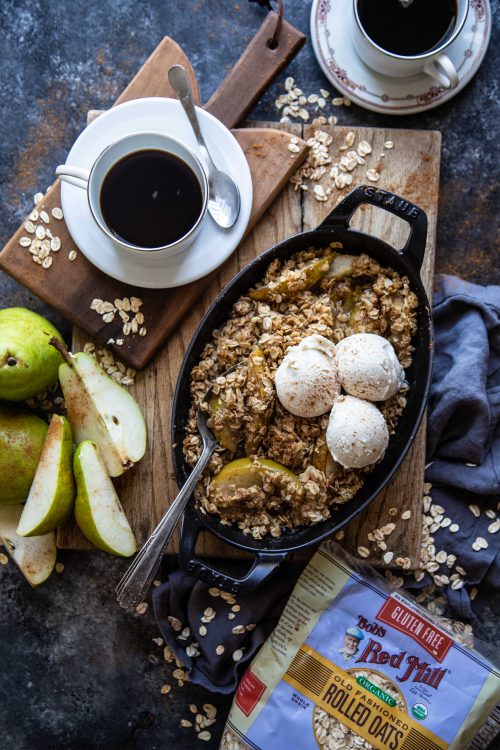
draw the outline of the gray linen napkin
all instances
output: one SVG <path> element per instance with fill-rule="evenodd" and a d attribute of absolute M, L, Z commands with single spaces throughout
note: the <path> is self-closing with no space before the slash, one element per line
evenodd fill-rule
<path fill-rule="evenodd" d="M 494 531 L 500 497 L 500 287 L 476 285 L 448 275 L 439 276 L 433 307 L 435 330 L 435 359 L 428 413 L 427 456 L 429 463 L 425 479 L 433 485 L 431 492 L 433 502 L 445 508 L 444 515 L 460 528 L 452 534 L 449 526 L 433 532 L 435 548 L 457 556 L 455 566 L 466 570 L 465 585 L 457 591 L 448 586 L 444 591 L 450 606 L 459 619 L 471 620 L 479 626 L 478 617 L 491 592 L 500 586 L 500 530 Z M 471 546 L 479 536 L 489 545 L 479 551 Z M 472 604 L 469 594 L 474 586 L 478 589 L 478 595 Z M 477 518 L 469 508 L 472 504 L 481 510 Z M 439 572 L 449 575 L 454 571 L 443 565 Z M 427 585 L 431 579 L 426 575 L 417 588 Z M 416 587 L 411 575 L 405 585 L 410 588 Z"/>
<path fill-rule="evenodd" d="M 500 490 L 500 288 L 475 285 L 451 276 L 443 276 L 438 279 L 438 289 L 434 299 L 434 313 L 436 348 L 428 415 L 428 459 L 431 463 L 426 472 L 426 480 L 433 484 L 432 500 L 444 507 L 446 516 L 459 525 L 459 531 L 451 534 L 449 526 L 434 533 L 436 550 L 443 549 L 457 557 L 456 564 L 465 570 L 464 586 L 456 591 L 448 587 L 443 590 L 457 618 L 475 621 L 490 592 L 500 585 L 500 533 L 490 533 L 487 528 L 495 521 L 484 514 L 486 510 L 497 512 Z M 233 619 L 227 618 L 232 605 L 210 594 L 207 586 L 179 570 L 170 574 L 167 581 L 153 591 L 154 612 L 163 636 L 181 662 L 190 669 L 190 680 L 215 692 L 230 693 L 236 688 L 238 678 L 258 648 L 272 630 L 303 567 L 291 564 L 280 566 L 276 575 L 248 597 L 238 596 L 239 610 Z M 217 611 L 204 637 L 198 632 L 207 607 Z M 427 574 L 417 585 L 412 575 L 407 577 L 406 588 L 417 589 L 426 586 L 431 580 Z M 183 628 L 189 627 L 189 635 L 185 638 L 180 630 L 175 630 L 167 617 L 179 619 Z M 488 541 L 488 548 L 475 551 L 470 545 L 479 536 Z M 233 628 L 241 624 L 258 626 L 249 631 L 233 633 Z M 194 642 L 199 655 L 187 656 L 186 647 Z M 479 587 L 479 595 L 472 603 L 469 594 L 473 586 Z M 482 509 L 477 518 L 468 508 L 471 503 Z M 233 654 L 242 650 L 244 655 L 237 663 L 233 660 Z M 217 654 L 217 646 L 224 646 L 223 654 Z"/>

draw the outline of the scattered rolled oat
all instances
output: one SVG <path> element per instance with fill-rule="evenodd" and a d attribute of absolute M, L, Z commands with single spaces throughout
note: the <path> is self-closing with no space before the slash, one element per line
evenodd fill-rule
<path fill-rule="evenodd" d="M 167 619 L 170 624 L 172 628 L 175 632 L 180 632 L 182 629 L 182 625 L 181 621 L 177 618 L 172 616 L 168 616 Z"/>
<path fill-rule="evenodd" d="M 169 684 L 163 684 L 160 691 L 163 694 L 168 694 L 171 690 L 171 685 Z"/>
<path fill-rule="evenodd" d="M 367 558 L 369 555 L 370 554 L 369 549 L 363 546 L 359 546 L 357 549 L 357 552 L 359 556 L 363 558 Z"/>
<path fill-rule="evenodd" d="M 8 563 L 8 557 L 4 553 L 0 553 L 0 564 L 5 565 L 9 564 Z"/>
<path fill-rule="evenodd" d="M 59 207 L 53 207 L 51 211 L 52 216 L 57 220 L 62 220 L 63 218 L 63 212 L 61 208 Z"/>
<path fill-rule="evenodd" d="M 485 539 L 481 537 L 477 537 L 475 541 L 475 543 L 478 549 L 485 549 L 489 547 L 488 543 Z M 473 547 L 474 549 L 474 544 Z"/>
<path fill-rule="evenodd" d="M 388 140 L 384 142 L 384 148 L 387 149 L 392 149 L 394 145 L 393 142 L 394 141 Z"/>
<path fill-rule="evenodd" d="M 185 719 L 181 719 L 180 723 L 180 727 L 184 728 L 193 727 L 193 722 L 189 720 Z"/>
<path fill-rule="evenodd" d="M 49 216 L 46 211 L 42 210 L 39 214 L 39 218 L 46 224 L 49 224 L 50 220 Z"/>
<path fill-rule="evenodd" d="M 468 507 L 471 513 L 476 517 L 480 517 L 480 511 L 479 507 L 475 504 L 470 504 Z"/>
<path fill-rule="evenodd" d="M 44 196 L 43 193 L 39 192 L 38 192 L 34 195 L 33 200 L 35 205 L 37 205 L 42 200 Z"/>
<path fill-rule="evenodd" d="M 493 523 L 489 525 L 487 529 L 489 533 L 493 534 L 497 533 L 500 529 L 500 519 L 496 519 Z"/>
<path fill-rule="evenodd" d="M 369 181 L 375 182 L 378 181 L 380 176 L 378 172 L 374 169 L 373 168 L 368 170 L 367 169 L 366 176 Z"/>
<path fill-rule="evenodd" d="M 122 385 L 127 387 L 134 384 L 135 380 L 136 372 L 133 368 L 128 368 L 121 362 L 115 359 L 111 351 L 105 348 L 96 349 L 95 345 L 91 342 L 86 342 L 83 347 L 83 351 L 92 355 L 105 371 L 117 382 Z M 93 304 L 98 304 L 101 300 L 94 300 Z M 157 585 L 160 585 L 160 581 Z"/>
<path fill-rule="evenodd" d="M 381 531 L 384 535 L 385 536 L 389 535 L 395 530 L 396 526 L 393 522 L 391 522 L 381 527 Z"/>
<path fill-rule="evenodd" d="M 216 653 L 217 655 L 221 655 L 224 653 L 225 649 L 225 647 L 221 644 L 219 644 L 216 648 Z"/>
<path fill-rule="evenodd" d="M 235 634 L 242 634 L 246 632 L 246 627 L 243 625 L 238 625 L 232 628 L 232 633 Z"/>
<path fill-rule="evenodd" d="M 241 649 L 237 649 L 232 655 L 233 660 L 236 662 L 240 661 L 243 655 L 243 650 Z"/>
<path fill-rule="evenodd" d="M 203 617 L 201 618 L 202 622 L 207 623 L 211 622 L 214 618 L 216 616 L 216 612 L 213 608 L 209 607 L 204 610 Z"/>
<path fill-rule="evenodd" d="M 406 520 L 410 519 L 412 514 L 411 510 L 406 510 L 401 514 L 401 518 L 402 520 Z"/>
<path fill-rule="evenodd" d="M 212 704 L 204 704 L 203 706 L 203 710 L 209 719 L 215 719 L 215 718 L 217 714 L 217 708 Z"/>
<path fill-rule="evenodd" d="M 203 637 L 206 636 L 207 632 L 208 632 L 206 627 L 207 626 L 203 625 L 199 627 L 199 635 Z"/>
<path fill-rule="evenodd" d="M 363 141 L 360 141 L 357 147 L 357 152 L 359 156 L 364 157 L 372 153 L 372 146 L 365 140 L 361 140 Z"/>
<path fill-rule="evenodd" d="M 145 602 L 140 602 L 136 607 L 136 612 L 141 615 L 145 613 L 146 612 L 148 608 L 148 604 Z"/>
<path fill-rule="evenodd" d="M 383 559 L 385 564 L 389 564 L 392 560 L 394 556 L 394 554 L 392 551 L 388 551 L 383 555 Z"/>
<path fill-rule="evenodd" d="M 31 246 L 32 242 L 32 240 L 28 237 L 21 237 L 19 241 L 19 245 L 23 247 L 27 247 Z"/>
<path fill-rule="evenodd" d="M 64 564 L 60 562 L 56 562 L 55 569 L 57 573 L 62 573 L 64 570 Z"/>
<path fill-rule="evenodd" d="M 209 741 L 211 738 L 211 733 L 205 730 L 203 730 L 197 734 L 198 739 L 205 741 Z"/>
<path fill-rule="evenodd" d="M 459 531 L 459 524 L 455 523 L 454 523 L 450 525 L 449 529 L 450 533 L 455 533 Z"/>

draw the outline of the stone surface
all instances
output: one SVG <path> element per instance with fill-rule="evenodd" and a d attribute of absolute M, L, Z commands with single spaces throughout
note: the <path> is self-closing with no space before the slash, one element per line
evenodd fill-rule
<path fill-rule="evenodd" d="M 159 635 L 149 609 L 143 616 L 126 614 L 115 603 L 113 589 L 128 564 L 99 552 L 59 554 L 66 569 L 32 592 L 12 564 L 0 567 L 0 726 L 3 746 L 16 750 L 100 750 L 164 750 L 175 745 L 180 750 L 199 746 L 192 729 L 179 729 L 179 719 L 188 716 L 188 703 L 213 702 L 221 710 L 206 748 L 216 748 L 230 701 L 192 686 L 175 687 L 169 696 L 159 693 L 163 683 L 173 684 L 172 667 L 163 661 L 162 650 L 151 639 Z M 0 215 L 0 242 L 5 242 L 32 205 L 32 195 L 52 183 L 55 166 L 64 161 L 72 142 L 84 126 L 87 109 L 108 107 L 165 34 L 177 39 L 189 56 L 199 79 L 203 100 L 208 99 L 261 23 L 265 13 L 256 3 L 191 0 L 180 2 L 117 0 L 86 0 L 85 4 L 62 0 L 3 0 L 0 16 L 2 85 L 0 97 L 2 211 Z M 500 64 L 498 25 L 485 60 L 475 79 L 449 103 L 423 114 L 397 118 L 370 113 L 354 106 L 336 111 L 341 124 L 427 128 L 441 130 L 443 137 L 441 192 L 437 250 L 437 272 L 454 272 L 478 283 L 499 283 L 497 223 L 499 173 L 498 144 L 499 101 L 496 74 Z M 306 93 L 332 88 L 319 69 L 309 42 L 287 70 Z M 24 305 L 49 316 L 69 339 L 70 326 L 12 280 L 0 272 L 0 306 Z M 257 119 L 278 119 L 273 101 L 283 89 L 284 73 L 266 94 L 251 115 Z M 310 1 L 286 0 L 286 16 L 296 26 L 308 34 Z M 485 628 L 490 645 L 498 639 L 498 597 L 487 612 Z M 492 0 L 493 17 L 498 17 L 499 0 Z"/>

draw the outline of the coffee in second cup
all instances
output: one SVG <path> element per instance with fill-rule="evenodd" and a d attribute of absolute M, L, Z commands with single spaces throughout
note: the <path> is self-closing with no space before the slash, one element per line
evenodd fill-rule
<path fill-rule="evenodd" d="M 439 48 L 453 33 L 457 19 L 457 0 L 356 0 L 359 20 L 366 33 L 375 44 L 390 53 L 403 56 L 417 56 Z"/>

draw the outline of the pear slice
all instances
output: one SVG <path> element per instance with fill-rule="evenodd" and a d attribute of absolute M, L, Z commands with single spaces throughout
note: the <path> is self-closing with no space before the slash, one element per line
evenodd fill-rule
<path fill-rule="evenodd" d="M 85 536 L 97 547 L 112 554 L 125 557 L 133 555 L 137 548 L 135 538 L 121 505 L 96 443 L 84 440 L 77 448 L 74 458 L 74 471 L 77 487 L 77 495 L 75 505 L 75 517 L 78 525 Z"/>
<path fill-rule="evenodd" d="M 301 496 L 303 492 L 303 486 L 296 474 L 286 467 L 270 459 L 262 458 L 250 458 L 246 457 L 235 460 L 225 465 L 222 469 L 212 480 L 210 486 L 210 492 L 218 494 L 229 503 L 232 497 L 238 489 L 263 485 L 263 478 L 266 473 L 276 473 L 292 481 L 297 495 Z"/>
<path fill-rule="evenodd" d="M 318 260 L 317 259 L 303 266 L 300 270 L 291 272 L 287 271 L 282 277 L 270 282 L 265 286 L 259 287 L 253 290 L 248 293 L 252 299 L 260 301 L 273 301 L 278 294 L 283 298 L 290 298 L 303 291 L 311 289 L 327 274 L 330 268 L 334 255 L 330 254 Z"/>
<path fill-rule="evenodd" d="M 0 509 L 0 539 L 4 546 L 31 586 L 35 587 L 44 582 L 50 575 L 54 568 L 56 561 L 56 541 L 54 532 L 42 535 L 25 538 L 18 535 L 16 531 L 23 509 L 23 505 L 2 505 Z"/>
<path fill-rule="evenodd" d="M 17 530 L 20 536 L 27 537 L 45 534 L 61 525 L 71 513 L 75 496 L 75 485 L 72 466 L 73 442 L 70 424 L 64 416 L 53 415 L 33 481 Z"/>
<path fill-rule="evenodd" d="M 60 382 L 66 402 L 68 416 L 76 443 L 88 440 L 94 441 L 98 446 L 110 476 L 119 476 L 143 457 L 146 449 L 146 427 L 140 407 L 128 391 L 107 375 L 101 367 L 91 355 L 82 352 L 68 357 L 68 362 L 61 365 L 59 369 Z"/>

